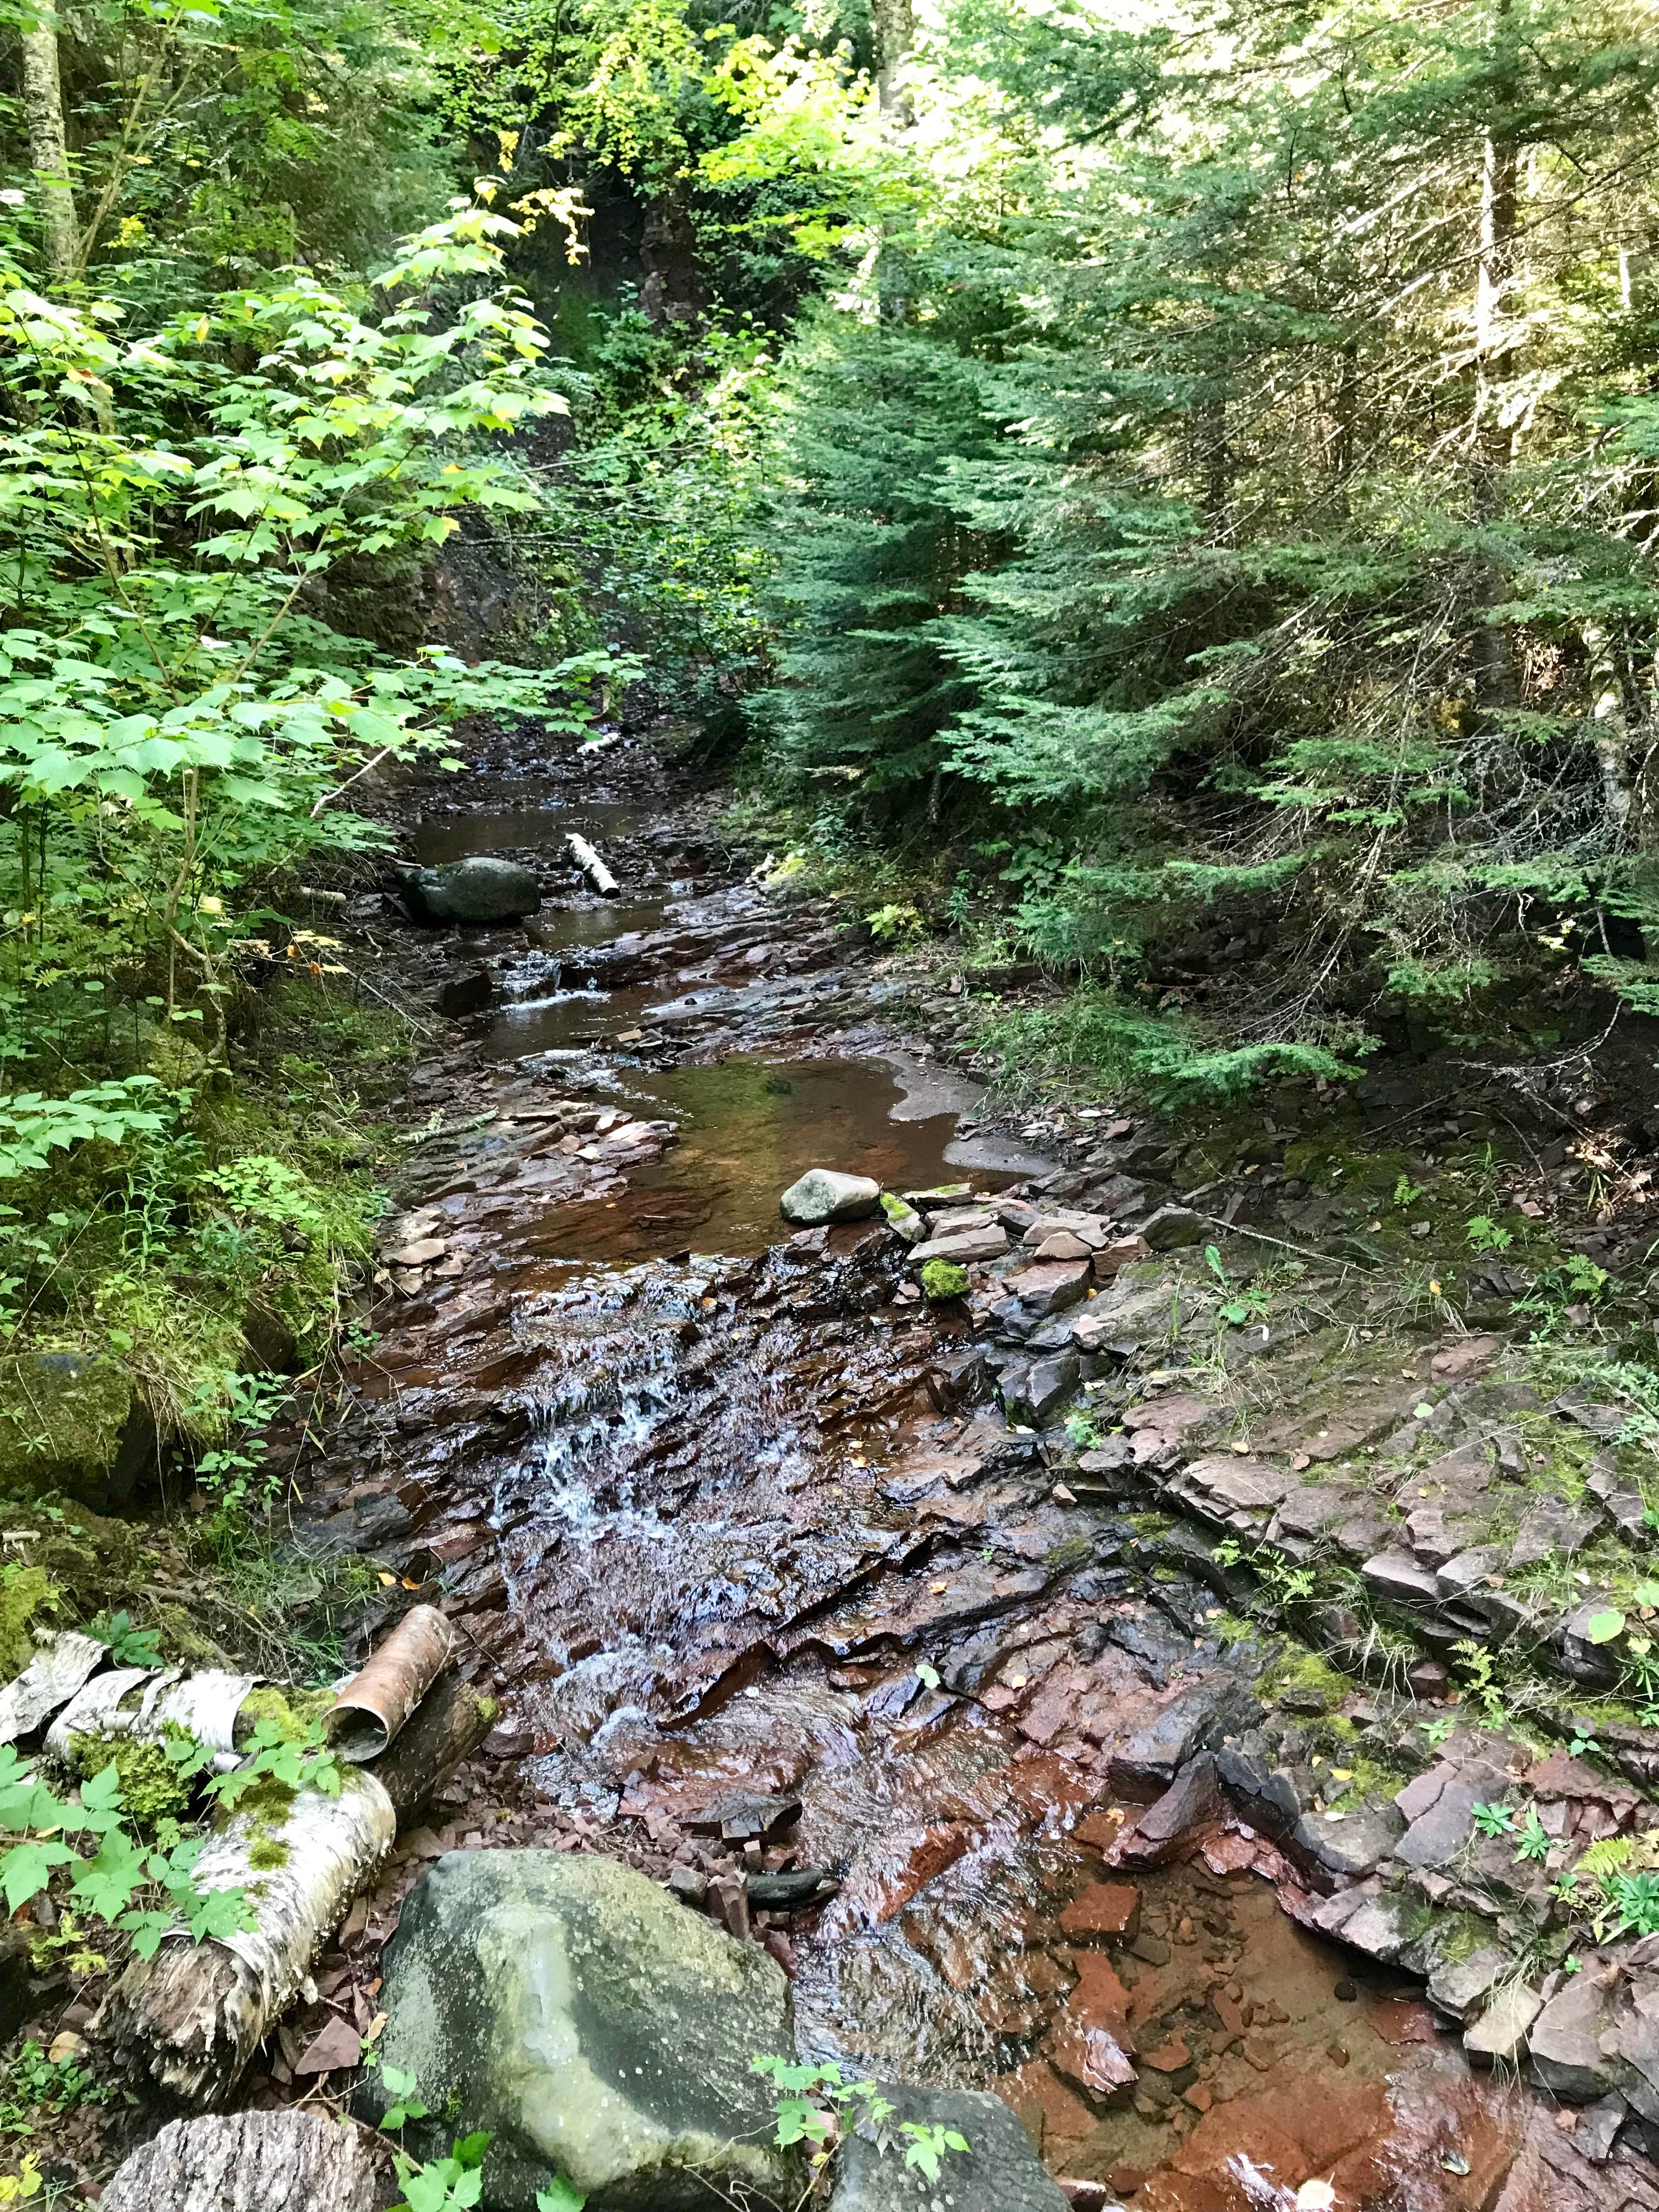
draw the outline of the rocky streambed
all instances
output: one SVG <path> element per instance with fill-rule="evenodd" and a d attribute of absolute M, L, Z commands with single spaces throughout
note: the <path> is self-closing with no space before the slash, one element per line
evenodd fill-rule
<path fill-rule="evenodd" d="M 1075 2203 L 1199 2212 L 1285 2203 L 1386 2208 L 1659 2205 L 1659 1971 L 1608 1884 L 1659 1865 L 1656 1735 L 1629 1702 L 1643 1660 L 1645 1443 L 1615 1375 L 1556 1373 L 1514 1322 L 1515 1289 L 1475 1278 L 1455 1306 L 1426 1271 L 1388 1265 L 1285 1165 L 1291 1131 L 1270 1126 L 1212 1173 L 1190 1137 L 1121 1117 L 999 1128 L 981 1089 L 950 1064 L 962 993 L 852 939 L 836 908 L 747 878 L 641 748 L 406 799 L 408 860 L 438 869 L 486 852 L 518 870 L 521 919 L 418 925 L 369 900 L 353 913 L 428 1030 L 380 1275 L 379 1337 L 355 1364 L 350 1413 L 304 1478 L 303 1541 L 385 1560 L 384 1618 L 416 1595 L 444 1605 L 501 1713 L 482 1762 L 449 1790 L 343 1939 L 315 2017 L 374 2008 L 380 1942 L 431 1858 L 512 1844 L 623 1860 L 781 1970 L 800 2050 L 935 2090 L 994 2090 Z M 811 1166 L 871 1177 L 909 1211 L 790 1231 L 778 1194 Z M 623 884 L 619 904 L 583 890 L 563 840 L 584 824 Z M 924 1295 L 928 1256 L 965 1271 L 963 1296 Z"/>

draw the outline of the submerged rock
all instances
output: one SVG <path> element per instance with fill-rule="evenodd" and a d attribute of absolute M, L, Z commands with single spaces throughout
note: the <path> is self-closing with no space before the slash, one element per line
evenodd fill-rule
<path fill-rule="evenodd" d="M 865 1219 L 878 1212 L 881 1197 L 880 1187 L 873 1179 L 819 1168 L 809 1170 L 782 1194 L 779 1206 L 784 1218 L 797 1225 L 809 1227 Z"/>
<path fill-rule="evenodd" d="M 948 2205 L 951 2212 L 1066 2212 L 1067 2199 L 1045 2171 L 1019 2121 L 1002 2099 L 989 2092 L 883 2087 L 896 2111 L 888 2127 L 895 2131 L 907 2122 L 953 2130 L 968 2141 L 968 2152 L 946 2150 L 934 2181 L 904 2161 L 908 2139 L 898 2136 L 884 2152 L 858 2135 L 843 2137 L 828 2212 L 932 2212 L 935 2205 Z"/>
<path fill-rule="evenodd" d="M 686 1910 L 660 1886 L 617 1862 L 542 1850 L 453 1851 L 441 1858 L 406 1905 L 386 1964 L 384 2063 L 416 2075 L 423 2102 L 491 2133 L 485 2199 L 493 2212 L 533 2212 L 536 2194 L 561 2175 L 586 2196 L 589 2212 L 702 2212 L 714 2200 L 792 2204 L 799 2184 L 772 2142 L 772 2100 L 750 2058 L 794 2050 L 787 1982 L 770 1956 Z M 376 2075 L 363 2088 L 367 2107 L 377 2114 L 389 2100 Z"/>
<path fill-rule="evenodd" d="M 405 904 L 414 919 L 435 923 L 457 922 L 486 923 L 516 921 L 536 912 L 542 903 L 539 881 L 534 870 L 525 864 L 493 855 L 477 854 L 437 867 L 405 867 L 397 872 L 397 882 Z"/>

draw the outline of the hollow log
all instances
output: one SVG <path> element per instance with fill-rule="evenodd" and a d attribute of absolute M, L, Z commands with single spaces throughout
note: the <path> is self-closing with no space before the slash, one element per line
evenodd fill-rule
<path fill-rule="evenodd" d="M 252 1930 L 193 1945 L 184 1929 L 165 1937 L 152 1960 L 134 1959 L 109 1993 L 89 2031 L 143 2067 L 161 2087 L 185 2103 L 205 2108 L 222 2101 L 260 2045 L 297 1995 L 312 1965 L 358 1893 L 370 1884 L 396 1836 L 396 1815 L 389 1795 L 373 1777 L 359 1769 L 348 1771 L 338 1798 L 302 1789 L 278 1817 L 246 1807 L 204 1850 L 192 1873 L 198 1892 L 240 1887 L 257 1923 Z"/>
<path fill-rule="evenodd" d="M 594 847 L 579 833 L 570 832 L 567 839 L 568 848 L 572 860 L 587 878 L 595 892 L 602 897 L 611 897 L 619 894 L 620 885 Z"/>
<path fill-rule="evenodd" d="M 438 1788 L 481 1743 L 496 1717 L 496 1704 L 459 1677 L 452 1677 L 429 1692 L 392 1746 L 374 1764 L 372 1771 L 392 1801 L 399 1828 L 409 1824 L 423 1810 Z"/>
<path fill-rule="evenodd" d="M 361 2130 L 313 2112 L 282 2109 L 173 2122 L 123 2162 L 100 2199 L 104 2212 L 372 2212 L 376 2196 L 374 2160 Z"/>
<path fill-rule="evenodd" d="M 325 1722 L 332 1747 L 339 1756 L 356 1765 L 379 1758 L 407 1722 L 453 1655 L 456 1634 L 447 1617 L 434 1607 L 422 1605 L 411 1607 L 356 1675 L 341 1690 Z"/>

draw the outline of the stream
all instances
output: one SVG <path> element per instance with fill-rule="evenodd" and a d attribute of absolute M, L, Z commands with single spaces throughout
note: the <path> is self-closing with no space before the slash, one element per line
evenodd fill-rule
<path fill-rule="evenodd" d="M 896 1241 L 878 1223 L 789 1234 L 777 1195 L 810 1165 L 870 1175 L 897 1190 L 1009 1191 L 1052 1173 L 924 1040 L 889 1029 L 880 957 L 849 950 L 829 907 L 740 881 L 705 817 L 641 746 L 621 744 L 598 761 L 477 773 L 398 802 L 403 853 L 429 865 L 483 851 L 530 860 L 547 902 L 524 928 L 375 926 L 416 999 L 476 978 L 477 1012 L 432 1029 L 410 1091 L 419 1142 L 395 1191 L 378 1342 L 357 1364 L 360 1430 L 319 1480 L 311 1506 L 317 1540 L 380 1547 L 411 1583 L 438 1578 L 471 1651 L 466 1668 L 505 1702 L 494 1750 L 520 1796 L 512 1841 L 547 1834 L 628 1856 L 775 1954 L 792 1977 L 801 2049 L 919 2081 L 998 2088 L 1026 2124 L 1051 2170 L 1149 2212 L 1239 2212 L 1322 2179 L 1344 2209 L 1493 2206 L 1523 2146 L 1549 2155 L 1550 2117 L 1528 2092 L 1471 2068 L 1411 1983 L 1310 1935 L 1281 1908 L 1285 1863 L 1235 1821 L 1191 1855 L 1122 1873 L 1104 1861 L 1121 1825 L 1164 1787 L 1183 1728 L 1241 1695 L 1206 1589 L 1138 1566 L 1133 1500 L 1120 1490 L 1057 1490 L 1041 1436 L 1007 1424 L 986 1391 L 962 1317 L 916 1302 Z M 613 903 L 586 895 L 562 854 L 570 828 L 599 842 L 625 889 Z M 1097 2036 L 1127 2021 L 1130 2078 L 1113 2081 Z M 573 1136 L 555 1109 L 574 1098 L 598 1120 Z"/>

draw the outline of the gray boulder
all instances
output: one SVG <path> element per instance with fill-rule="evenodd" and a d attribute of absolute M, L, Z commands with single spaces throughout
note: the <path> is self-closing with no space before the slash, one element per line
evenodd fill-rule
<path fill-rule="evenodd" d="M 908 2139 L 897 2136 L 884 2152 L 856 2134 L 843 2138 L 828 2212 L 1062 2212 L 1068 2201 L 1043 2168 L 1022 2125 L 1002 2100 L 992 2093 L 897 2087 L 883 2090 L 896 2109 L 891 2130 L 907 2121 L 950 2128 L 968 2140 L 969 2152 L 945 2152 L 935 2181 L 904 2162 Z"/>
<path fill-rule="evenodd" d="M 1604 2040 L 1613 2023 L 1613 2008 L 1603 1960 L 1593 1956 L 1546 2002 L 1531 2024 L 1528 2038 L 1533 2074 L 1540 2087 L 1563 2101 L 1581 2104 L 1594 2102 L 1622 2087 L 1626 2069 L 1620 2060 L 1604 2049 Z"/>
<path fill-rule="evenodd" d="M 1390 1856 L 1403 1831 L 1404 1822 L 1393 1804 L 1373 1802 L 1343 1814 L 1310 1811 L 1304 1814 L 1294 1830 L 1295 1844 L 1329 1875 L 1350 1881 L 1367 1876 Z"/>
<path fill-rule="evenodd" d="M 1164 1252 L 1195 1245 L 1202 1240 L 1206 1230 L 1203 1218 L 1193 1209 L 1175 1204 L 1158 1208 L 1139 1225 L 1139 1234 L 1152 1252 Z"/>
<path fill-rule="evenodd" d="M 880 1207 L 880 1187 L 873 1179 L 823 1169 L 810 1169 L 783 1193 L 779 1205 L 783 1217 L 795 1225 L 808 1227 L 860 1220 L 872 1216 Z"/>
<path fill-rule="evenodd" d="M 415 919 L 434 923 L 459 922 L 481 923 L 514 921 L 537 912 L 542 902 L 539 882 L 534 869 L 524 864 L 493 855 L 478 854 L 437 867 L 406 867 L 398 871 L 398 882 L 406 907 Z"/>
<path fill-rule="evenodd" d="M 389 2017 L 380 2045 L 385 2065 L 413 2074 L 432 2113 L 455 2113 L 464 2129 L 490 2130 L 483 2201 L 490 2212 L 533 2212 L 536 2194 L 561 2175 L 587 2197 L 588 2212 L 706 2212 L 711 2202 L 784 2207 L 799 2197 L 801 2181 L 772 2143 L 775 2106 L 751 2057 L 794 2051 L 788 1986 L 779 1967 L 758 1946 L 738 1942 L 642 1875 L 614 1861 L 550 1851 L 501 1850 L 447 1853 L 410 1899 L 387 1954 L 381 2002 Z M 380 2074 L 369 2076 L 362 2093 L 372 2118 L 390 2102 Z M 421 2154 L 447 2148 L 447 2134 L 429 2123 Z"/>

